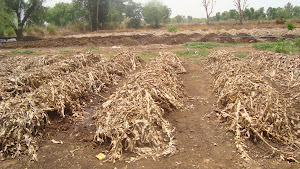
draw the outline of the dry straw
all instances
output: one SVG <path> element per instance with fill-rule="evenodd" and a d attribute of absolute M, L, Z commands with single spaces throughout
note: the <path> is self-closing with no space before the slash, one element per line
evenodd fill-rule
<path fill-rule="evenodd" d="M 17 57 L 2 61 L 1 63 L 3 71 L 0 77 L 1 85 L 0 118 L 0 155 L 1 159 L 8 158 L 13 158 L 23 154 L 30 154 L 33 160 L 37 160 L 37 137 L 43 133 L 42 131 L 46 125 L 50 123 L 48 116 L 48 112 L 54 112 L 61 117 L 65 117 L 66 111 L 73 115 L 81 115 L 86 101 L 93 96 L 100 95 L 105 90 L 112 85 L 117 84 L 120 79 L 141 66 L 141 58 L 131 53 L 122 53 L 110 58 L 100 58 L 90 53 L 67 57 L 53 57 L 49 56 L 36 58 L 23 58 Z M 13 67 L 14 63 L 18 66 L 15 68 Z"/>
<path fill-rule="evenodd" d="M 208 57 L 209 69 L 215 78 L 214 89 L 218 96 L 218 100 L 216 110 L 221 118 L 227 119 L 231 130 L 235 132 L 235 137 L 236 145 L 242 156 L 249 160 L 251 159 L 247 152 L 247 147 L 245 143 L 246 138 L 254 141 L 261 140 L 271 151 L 274 155 L 278 155 L 285 160 L 294 161 L 298 161 L 299 157 L 299 148 L 300 144 L 299 139 L 300 130 L 299 121 L 300 114 L 299 109 L 299 95 L 300 91 L 299 84 L 300 66 L 299 56 L 285 55 L 263 52 L 255 53 L 244 60 L 234 57 L 234 55 L 226 51 L 215 51 Z"/>
<path fill-rule="evenodd" d="M 176 55 L 169 53 L 162 53 L 154 60 L 150 61 L 142 71 L 128 77 L 128 80 L 113 94 L 103 104 L 97 115 L 97 129 L 95 137 L 95 141 L 101 144 L 106 143 L 110 143 L 107 160 L 115 162 L 117 159 L 121 159 L 124 152 L 132 152 L 136 155 L 126 159 L 129 162 L 148 157 L 157 158 L 163 156 L 173 155 L 176 152 L 174 136 L 174 127 L 164 118 L 164 114 L 175 109 L 179 109 L 183 107 L 183 98 L 182 83 L 179 79 L 178 74 L 185 72 L 182 63 Z"/>

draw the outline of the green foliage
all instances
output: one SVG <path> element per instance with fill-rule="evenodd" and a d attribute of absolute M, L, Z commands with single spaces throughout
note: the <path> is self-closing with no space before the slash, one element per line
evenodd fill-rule
<path fill-rule="evenodd" d="M 100 48 L 96 46 L 93 46 L 85 48 L 85 52 L 86 51 L 99 50 Z"/>
<path fill-rule="evenodd" d="M 142 15 L 142 4 L 133 2 L 129 2 L 129 3 L 126 7 L 126 17 L 130 19 L 127 25 L 129 27 L 137 28 L 140 27 L 141 23 Z"/>
<path fill-rule="evenodd" d="M 172 25 L 167 27 L 168 32 L 171 32 L 176 33 L 177 31 L 178 26 L 176 25 Z"/>
<path fill-rule="evenodd" d="M 14 53 L 28 54 L 35 53 L 35 51 L 33 50 L 12 50 L 9 52 Z"/>
<path fill-rule="evenodd" d="M 286 40 L 284 41 L 280 39 L 279 38 L 275 46 L 275 52 L 280 53 L 291 53 L 288 51 L 292 50 L 290 49 L 291 47 L 291 42 Z"/>
<path fill-rule="evenodd" d="M 300 38 L 295 38 L 294 44 L 296 44 L 294 45 L 300 49 Z"/>
<path fill-rule="evenodd" d="M 143 16 L 144 16 L 144 20 L 153 27 L 156 28 L 158 28 L 161 23 L 163 23 L 166 18 L 167 15 L 170 15 L 170 9 L 166 6 L 160 1 L 156 0 L 150 0 L 150 1 L 146 3 L 142 10 Z"/>
<path fill-rule="evenodd" d="M 4 29 L 7 27 L 10 27 L 13 23 L 14 18 L 14 14 L 12 9 L 8 7 L 5 0 L 0 0 L 0 27 Z"/>
<path fill-rule="evenodd" d="M 281 24 L 285 23 L 287 19 L 288 19 L 290 15 L 289 16 L 289 11 L 281 8 L 277 8 L 276 15 L 276 22 L 277 24 Z"/>
<path fill-rule="evenodd" d="M 176 15 L 178 16 L 175 16 L 176 21 L 178 24 L 182 23 L 185 19 L 185 17 L 181 15 Z"/>
<path fill-rule="evenodd" d="M 46 17 L 46 21 L 49 23 L 53 24 L 57 26 L 63 26 L 63 27 L 70 23 L 74 23 L 75 19 L 75 9 L 73 6 L 73 4 L 61 2 L 57 3 L 56 3 L 54 7 L 49 9 L 47 12 Z"/>
<path fill-rule="evenodd" d="M 296 38 L 294 43 L 290 42 L 292 41 L 279 39 L 278 40 L 277 42 L 264 42 L 254 43 L 253 46 L 254 48 L 263 49 L 280 53 L 298 53 L 300 52 L 299 47 L 300 42 L 299 38 Z"/>
<path fill-rule="evenodd" d="M 198 61 L 202 59 L 204 59 L 212 52 L 209 50 L 205 49 L 195 50 L 187 48 L 184 50 L 175 51 L 174 53 L 180 56 L 190 60 L 193 61 Z"/>
<path fill-rule="evenodd" d="M 15 31 L 12 27 L 10 27 L 6 29 L 6 35 L 10 37 L 15 36 L 16 36 Z"/>
<path fill-rule="evenodd" d="M 292 22 L 288 21 L 290 22 L 286 22 L 285 24 L 289 31 L 290 30 L 294 30 L 295 28 L 295 26 Z"/>
<path fill-rule="evenodd" d="M 56 27 L 53 25 L 49 24 L 49 26 L 48 24 L 46 28 L 49 33 L 53 35 L 56 33 Z"/>
<path fill-rule="evenodd" d="M 191 43 L 186 43 L 182 45 L 186 47 L 197 48 L 212 48 L 217 47 L 232 46 L 238 46 L 234 44 L 223 43 L 207 42 L 189 42 Z"/>
<path fill-rule="evenodd" d="M 74 52 L 74 50 L 66 49 L 60 49 L 59 51 L 64 53 L 73 52 Z"/>
<path fill-rule="evenodd" d="M 4 37 L 5 36 L 5 32 L 4 28 L 0 27 L 0 37 Z"/>
<path fill-rule="evenodd" d="M 257 42 L 259 43 L 254 43 L 253 46 L 254 48 L 261 49 L 270 50 L 274 49 L 275 45 L 275 43 L 273 42 Z"/>
<path fill-rule="evenodd" d="M 5 13 L 4 19 L 0 19 L 0 20 L 4 20 L 4 23 L 10 27 L 14 28 L 15 34 L 17 35 L 17 39 L 22 39 L 23 37 L 23 29 L 26 23 L 28 23 L 33 16 L 34 11 L 41 7 L 44 0 L 1 0 L 1 9 L 2 7 L 0 14 Z"/>
<path fill-rule="evenodd" d="M 250 54 L 246 53 L 235 53 L 235 56 L 240 58 L 244 58 L 248 56 Z"/>

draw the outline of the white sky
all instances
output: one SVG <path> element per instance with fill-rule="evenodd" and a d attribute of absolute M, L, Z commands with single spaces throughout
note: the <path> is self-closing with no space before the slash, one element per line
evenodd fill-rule
<path fill-rule="evenodd" d="M 201 6 L 202 0 L 160 0 L 167 6 L 172 9 L 172 17 L 176 16 L 177 15 L 183 15 L 188 16 L 188 15 L 199 18 L 200 17 L 205 17 L 205 12 L 203 6 Z M 249 6 L 249 7 L 253 7 L 257 9 L 261 7 L 265 7 L 265 11 L 267 7 L 283 7 L 289 2 L 290 2 L 295 6 L 300 6 L 300 0 L 248 0 Z M 216 5 L 214 9 L 214 13 L 210 16 L 214 16 L 216 12 L 221 12 L 230 10 L 235 8 L 233 1 L 234 0 L 216 0 Z M 45 5 L 48 6 L 53 6 L 58 2 L 67 2 L 69 3 L 73 1 L 71 0 L 46 0 Z M 145 3 L 149 0 L 134 0 L 136 2 Z"/>

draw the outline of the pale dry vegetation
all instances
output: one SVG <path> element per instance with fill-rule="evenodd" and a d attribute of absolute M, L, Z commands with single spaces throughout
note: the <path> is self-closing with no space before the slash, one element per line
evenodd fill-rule
<path fill-rule="evenodd" d="M 80 54 L 70 57 L 48 56 L 36 58 L 16 57 L 5 60 L 1 62 L 1 74 L 0 79 L 1 83 L 0 120 L 0 137 L 1 159 L 8 158 L 13 158 L 23 154 L 29 154 L 33 160 L 37 160 L 37 156 L 36 151 L 38 147 L 37 142 L 37 137 L 43 134 L 43 130 L 50 122 L 48 113 L 53 113 L 63 118 L 68 113 L 75 118 L 81 118 L 85 104 L 92 96 L 100 96 L 102 92 L 112 85 L 117 84 L 122 77 L 141 66 L 141 58 L 131 53 L 122 53 L 110 58 L 102 58 L 89 53 L 85 54 Z"/>
<path fill-rule="evenodd" d="M 208 66 L 210 71 L 215 78 L 214 89 L 218 96 L 216 111 L 220 118 L 224 119 L 228 122 L 230 130 L 234 131 L 236 145 L 239 152 L 249 161 L 251 158 L 248 153 L 249 147 L 246 147 L 245 140 L 249 139 L 255 142 L 260 140 L 270 149 L 271 156 L 278 155 L 284 160 L 293 161 L 299 161 L 299 128 L 300 114 L 299 110 L 300 82 L 300 62 L 299 55 L 289 55 L 277 54 L 270 52 L 260 52 L 252 54 L 245 59 L 241 59 L 226 51 L 218 51 L 211 54 L 208 58 Z"/>
<path fill-rule="evenodd" d="M 186 72 L 180 60 L 176 55 L 169 53 L 164 53 L 159 55 L 156 59 L 149 62 L 143 70 L 128 77 L 128 80 L 113 94 L 112 94 L 97 113 L 97 131 L 95 137 L 97 142 L 101 144 L 108 142 L 110 143 L 107 160 L 112 161 L 122 158 L 123 151 L 133 152 L 136 156 L 125 159 L 128 161 L 134 161 L 138 159 L 147 157 L 156 158 L 171 155 L 176 152 L 174 136 L 174 128 L 164 117 L 164 113 L 172 113 L 171 110 L 180 109 L 184 107 L 183 100 L 183 87 L 178 74 Z"/>

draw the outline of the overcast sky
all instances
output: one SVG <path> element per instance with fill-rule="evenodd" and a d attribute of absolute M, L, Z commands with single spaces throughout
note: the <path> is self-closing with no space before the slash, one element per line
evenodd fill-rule
<path fill-rule="evenodd" d="M 205 17 L 205 13 L 204 9 L 201 5 L 202 0 L 161 0 L 163 3 L 172 9 L 172 17 L 176 16 L 177 15 L 183 15 L 188 16 L 188 15 L 199 18 L 200 17 Z M 263 7 L 267 8 L 270 7 L 283 7 L 289 2 L 290 2 L 295 6 L 300 6 L 300 0 L 248 0 L 249 4 L 249 7 L 253 7 L 256 9 Z M 214 13 L 211 15 L 214 16 L 216 12 L 220 12 L 227 11 L 231 9 L 235 8 L 234 5 L 233 0 L 216 0 L 216 5 L 214 9 Z M 72 2 L 72 0 L 46 0 L 45 5 L 48 6 L 53 6 L 58 2 Z M 149 0 L 132 0 L 136 2 L 146 3 Z"/>

